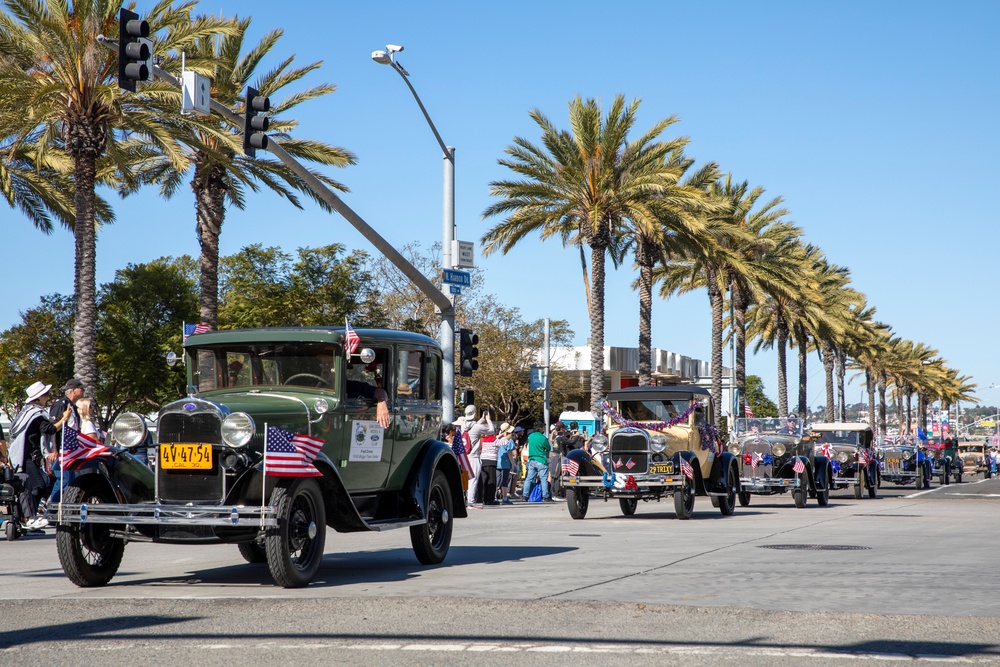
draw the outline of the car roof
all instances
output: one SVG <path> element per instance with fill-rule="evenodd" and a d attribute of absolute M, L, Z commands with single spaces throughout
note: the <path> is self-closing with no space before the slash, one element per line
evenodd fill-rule
<path fill-rule="evenodd" d="M 810 425 L 807 430 L 814 431 L 854 431 L 858 432 L 871 431 L 872 429 L 869 424 L 861 422 L 822 422 Z"/>
<path fill-rule="evenodd" d="M 270 327 L 213 331 L 189 336 L 184 343 L 185 347 L 234 343 L 244 343 L 313 342 L 341 344 L 346 327 L 332 326 L 312 326 L 310 327 Z M 360 347 L 381 343 L 401 343 L 438 346 L 437 341 L 423 334 L 385 329 L 359 328 L 355 330 L 361 340 Z"/>
<path fill-rule="evenodd" d="M 608 400 L 642 400 L 646 399 L 659 400 L 666 398 L 689 398 L 692 394 L 700 396 L 710 397 L 710 392 L 702 387 L 691 385 L 673 385 L 671 386 L 637 386 L 623 388 L 611 391 L 608 395 Z"/>

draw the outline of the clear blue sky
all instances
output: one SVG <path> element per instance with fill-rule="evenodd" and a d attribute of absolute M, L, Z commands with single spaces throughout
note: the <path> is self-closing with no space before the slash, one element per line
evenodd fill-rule
<path fill-rule="evenodd" d="M 648 2 L 335 2 L 206 0 L 199 5 L 204 13 L 252 16 L 253 42 L 271 28 L 286 30 L 274 54 L 295 54 L 297 62 L 325 61 L 308 82 L 333 82 L 338 92 L 300 108 L 301 134 L 347 148 L 359 157 L 359 165 L 330 174 L 351 188 L 344 200 L 396 246 L 420 239 L 428 246 L 441 238 L 442 164 L 440 150 L 409 92 L 394 71 L 371 60 L 370 53 L 391 42 L 407 48 L 399 57 L 445 141 L 457 149 L 456 215 L 461 239 L 477 241 L 492 222 L 482 220 L 490 181 L 511 176 L 496 163 L 516 135 L 536 141 L 540 133 L 527 114 L 536 107 L 561 127 L 567 127 L 567 103 L 577 95 L 609 101 L 618 93 L 640 100 L 639 131 L 672 114 L 680 118 L 667 134 L 690 136 L 689 154 L 785 199 L 794 219 L 833 262 L 850 268 L 854 283 L 898 335 L 934 346 L 951 366 L 983 386 L 1000 381 L 1000 355 L 994 350 L 998 316 L 989 296 L 997 268 L 997 131 L 1000 6 L 992 2 Z M 530 242 L 506 256 L 476 257 L 490 291 L 531 318 L 567 319 L 582 345 L 590 333 L 576 252 L 555 242 Z M 171 202 L 160 201 L 152 190 L 115 204 L 119 222 L 99 233 L 97 281 L 109 281 L 117 268 L 167 255 L 198 254 L 191 192 L 184 189 Z M 0 327 L 8 328 L 45 293 L 73 293 L 73 244 L 65 230 L 47 238 L 5 207 L 5 261 L 8 289 L 0 303 Z M 339 216 L 326 215 L 310 204 L 300 212 L 273 195 L 251 196 L 247 211 L 228 210 L 220 250 L 227 255 L 252 242 L 294 248 L 340 242 L 372 251 L 365 239 Z M 653 302 L 654 346 L 708 360 L 710 323 L 705 295 Z M 627 266 L 608 278 L 606 343 L 636 346 L 638 304 L 630 285 L 636 274 Z M 772 398 L 777 391 L 774 355 L 762 354 L 748 361 L 748 372 L 761 375 Z M 809 405 L 824 402 L 820 365 L 810 357 Z M 980 389 L 983 402 L 996 403 L 996 390 Z"/>

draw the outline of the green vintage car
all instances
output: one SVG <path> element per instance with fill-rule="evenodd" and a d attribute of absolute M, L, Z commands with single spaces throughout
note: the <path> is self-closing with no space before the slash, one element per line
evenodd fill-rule
<path fill-rule="evenodd" d="M 135 413 L 122 414 L 112 425 L 113 455 L 97 457 L 85 464 L 65 493 L 57 533 L 58 553 L 66 575 L 79 586 L 105 585 L 117 573 L 127 541 L 140 541 L 182 544 L 233 543 L 248 562 L 266 562 L 275 581 L 283 587 L 301 587 L 313 580 L 323 557 L 327 525 L 342 533 L 408 528 L 416 556 L 423 564 L 441 563 L 449 550 L 454 518 L 466 516 L 459 465 L 450 447 L 436 439 L 441 425 L 441 351 L 436 341 L 424 335 L 396 331 L 359 329 L 360 345 L 352 355 L 345 352 L 343 327 L 308 327 L 222 331 L 191 335 L 184 344 L 189 396 L 161 407 L 154 423 Z M 387 393 L 388 428 L 378 422 L 380 388 Z M 149 449 L 149 467 L 136 452 Z M 310 463 L 307 447 L 320 450 Z"/>

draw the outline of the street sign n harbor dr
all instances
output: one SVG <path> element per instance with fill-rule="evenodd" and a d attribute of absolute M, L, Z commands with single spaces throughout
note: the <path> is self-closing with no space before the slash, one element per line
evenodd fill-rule
<path fill-rule="evenodd" d="M 442 269 L 442 282 L 446 284 L 453 284 L 461 286 L 471 287 L 471 276 L 470 272 L 448 269 Z"/>

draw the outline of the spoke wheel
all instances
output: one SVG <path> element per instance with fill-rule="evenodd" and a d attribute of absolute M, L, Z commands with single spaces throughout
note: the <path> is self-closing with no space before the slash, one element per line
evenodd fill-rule
<path fill-rule="evenodd" d="M 326 530 L 325 507 L 317 482 L 311 478 L 283 478 L 274 489 L 270 502 L 276 509 L 278 525 L 269 529 L 265 541 L 267 560 L 272 576 L 277 584 L 286 588 L 305 587 L 314 577 L 321 563 L 324 551 Z"/>
<path fill-rule="evenodd" d="M 824 488 L 820 489 L 817 485 L 816 497 L 817 503 L 820 506 L 825 506 L 829 505 L 830 489 L 832 481 L 832 471 L 828 468 L 826 472 Z"/>
<path fill-rule="evenodd" d="M 805 508 L 807 501 L 807 497 L 806 490 L 801 488 L 793 489 L 791 493 L 796 508 Z"/>
<path fill-rule="evenodd" d="M 56 538 L 58 555 L 64 572 L 73 583 L 81 587 L 94 587 L 106 585 L 117 572 L 122 559 L 125 545 L 123 540 L 111 537 L 112 524 L 83 524 L 58 524 Z M 63 499 L 65 503 L 91 505 L 113 501 L 106 494 L 98 491 L 93 492 L 71 484 L 63 490 Z"/>
<path fill-rule="evenodd" d="M 446 475 L 440 470 L 436 470 L 433 475 L 427 503 L 426 524 L 410 527 L 411 544 L 418 559 L 422 564 L 428 565 L 439 564 L 445 559 L 449 549 L 454 525 L 453 514 L 452 494 Z"/>
<path fill-rule="evenodd" d="M 718 497 L 720 513 L 724 516 L 729 516 L 735 514 L 736 502 L 736 498 L 739 486 L 739 478 L 735 466 L 730 466 L 727 475 L 726 483 L 727 495 Z"/>
<path fill-rule="evenodd" d="M 634 498 L 620 498 L 619 501 L 621 510 L 624 516 L 633 516 L 637 509 L 638 499 Z"/>
<path fill-rule="evenodd" d="M 566 487 L 566 498 L 569 514 L 574 519 L 584 519 L 587 513 L 589 506 L 589 492 L 586 488 L 570 487 Z"/>
<path fill-rule="evenodd" d="M 863 496 L 863 491 L 862 487 L 860 483 L 854 485 L 854 495 L 855 499 L 861 499 Z"/>
<path fill-rule="evenodd" d="M 683 486 L 673 492 L 673 497 L 675 513 L 678 519 L 686 520 L 691 518 L 693 511 L 695 496 L 691 483 L 685 478 Z"/>

